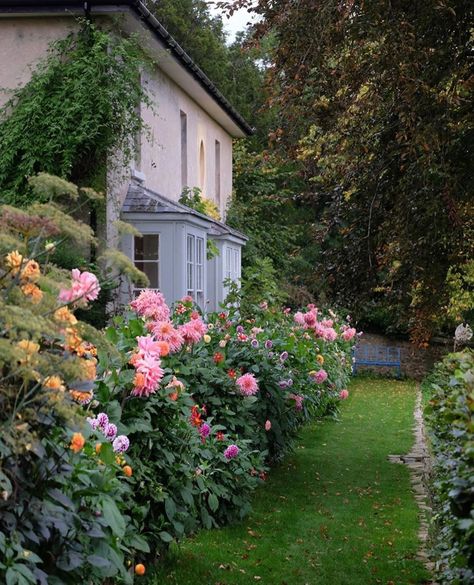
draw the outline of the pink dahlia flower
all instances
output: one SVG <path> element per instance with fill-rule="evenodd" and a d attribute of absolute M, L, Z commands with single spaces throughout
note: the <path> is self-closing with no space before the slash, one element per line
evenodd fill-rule
<path fill-rule="evenodd" d="M 299 411 L 303 410 L 303 404 L 304 398 L 302 395 L 294 394 L 293 393 L 288 395 L 288 398 L 294 400 L 295 402 L 295 409 Z"/>
<path fill-rule="evenodd" d="M 153 336 L 150 335 L 146 336 L 137 337 L 138 349 L 141 357 L 148 355 L 155 358 L 159 357 L 161 353 L 161 348 L 158 342 Z"/>
<path fill-rule="evenodd" d="M 135 300 L 130 303 L 131 308 L 140 316 L 159 321 L 168 321 L 170 314 L 170 310 L 166 304 L 164 296 L 160 292 L 150 289 L 144 289 Z"/>
<path fill-rule="evenodd" d="M 179 351 L 183 345 L 184 341 L 182 334 L 176 329 L 170 321 L 157 321 L 152 324 L 151 329 L 155 337 L 159 341 L 165 341 L 169 343 L 171 353 L 175 353 Z"/>
<path fill-rule="evenodd" d="M 272 426 L 270 419 L 269 421 L 268 419 L 265 423 L 265 429 L 267 432 L 271 430 Z"/>
<path fill-rule="evenodd" d="M 155 393 L 164 374 L 160 360 L 149 356 L 144 356 L 143 358 L 136 361 L 135 366 L 137 373 L 134 380 L 135 387 L 132 392 L 132 395 L 137 396 L 144 396 L 148 397 L 150 394 Z"/>
<path fill-rule="evenodd" d="M 252 373 L 248 373 L 239 377 L 236 381 L 236 383 L 239 388 L 240 393 L 245 396 L 251 396 L 256 394 L 259 390 L 257 381 Z"/>
<path fill-rule="evenodd" d="M 346 328 L 341 335 L 342 338 L 346 341 L 350 341 L 356 334 L 356 329 L 354 328 Z"/>
<path fill-rule="evenodd" d="M 317 314 L 315 310 L 311 310 L 311 311 L 304 314 L 304 320 L 305 326 L 309 327 L 313 327 L 316 325 L 317 319 Z"/>
<path fill-rule="evenodd" d="M 322 337 L 327 341 L 331 342 L 336 340 L 337 338 L 337 332 L 332 328 L 325 328 L 324 333 L 323 331 Z"/>
<path fill-rule="evenodd" d="M 87 304 L 87 301 L 91 301 L 96 300 L 101 289 L 97 277 L 93 274 L 89 272 L 81 272 L 77 269 L 73 269 L 71 272 L 72 279 L 70 289 L 61 289 L 58 298 L 61 302 L 68 303 L 76 303 L 83 306 Z"/>
<path fill-rule="evenodd" d="M 347 389 L 343 389 L 339 394 L 340 399 L 344 400 L 348 398 L 349 396 L 349 391 Z"/>
<path fill-rule="evenodd" d="M 315 372 L 312 376 L 313 379 L 317 384 L 321 384 L 327 380 L 328 376 L 327 372 L 323 369 L 318 370 L 320 371 Z"/>
<path fill-rule="evenodd" d="M 224 457 L 229 460 L 236 457 L 239 453 L 240 450 L 237 445 L 233 444 L 228 447 L 227 448 L 224 453 Z"/>
<path fill-rule="evenodd" d="M 178 329 L 183 338 L 185 343 L 190 344 L 198 343 L 207 332 L 207 327 L 200 317 L 195 319 L 192 319 L 188 322 L 180 326 Z"/>

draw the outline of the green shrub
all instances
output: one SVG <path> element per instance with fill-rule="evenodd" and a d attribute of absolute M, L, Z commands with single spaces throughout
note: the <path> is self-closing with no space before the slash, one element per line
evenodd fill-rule
<path fill-rule="evenodd" d="M 441 363 L 437 365 L 433 374 L 425 383 L 425 388 L 429 395 L 429 402 L 426 408 L 426 416 L 433 455 L 433 496 L 434 500 L 433 535 L 440 583 L 463 584 L 473 583 L 474 577 L 474 400 L 474 353 L 468 349 L 461 352 L 448 355 Z"/>
<path fill-rule="evenodd" d="M 41 193 L 48 204 L 32 204 L 26 211 L 3 205 L 0 210 L 0 495 L 0 581 L 9 585 L 52 584 L 102 583 L 105 577 L 120 576 L 124 583 L 133 580 L 125 566 L 125 555 L 132 559 L 136 549 L 146 548 L 146 544 L 137 533 L 122 502 L 130 487 L 110 443 L 105 441 L 99 458 L 93 445 L 91 431 L 85 421 L 83 404 L 91 400 L 96 371 L 95 344 L 100 343 L 104 351 L 113 351 L 98 331 L 78 320 L 70 310 L 81 306 L 84 311 L 99 292 L 97 278 L 89 272 L 70 272 L 60 268 L 53 261 L 54 251 L 63 246 L 79 248 L 93 244 L 92 233 L 87 226 L 75 221 L 62 210 L 60 202 L 65 195 L 70 203 L 80 195 L 76 187 L 58 178 L 43 174 L 29 180 L 30 187 Z M 89 285 L 88 297 L 66 298 L 78 284 L 83 278 Z"/>
<path fill-rule="evenodd" d="M 250 510 L 250 494 L 266 476 L 267 464 L 280 459 L 290 449 L 297 430 L 309 418 L 334 412 L 350 373 L 350 351 L 355 330 L 324 318 L 317 322 L 315 307 L 293 316 L 286 310 L 268 309 L 266 302 L 260 302 L 252 319 L 242 319 L 232 302 L 223 312 L 202 316 L 189 298 L 185 298 L 170 311 L 159 292 L 146 291 L 131 305 L 135 310 L 117 318 L 105 334 L 118 351 L 115 355 L 100 354 L 95 410 L 107 412 L 112 422 L 130 437 L 131 445 L 128 453 L 133 463 L 133 496 L 126 505 L 153 552 L 149 558 L 156 557 L 169 543 L 201 528 L 217 527 L 241 518 Z M 245 396 L 240 386 L 243 375 L 251 376 L 253 386 Z M 314 379 L 323 363 L 326 370 L 319 384 Z M 226 458 L 225 453 L 234 446 L 239 450 L 236 457 Z M 314 324 L 305 326 L 305 314 Z M 329 330 L 332 341 L 323 339 Z"/>
<path fill-rule="evenodd" d="M 78 318 L 99 295 L 99 280 L 92 272 L 60 268 L 53 260 L 61 257 L 60 246 L 79 249 L 94 242 L 90 228 L 67 215 L 59 202 L 88 194 L 59 178 L 43 174 L 31 179 L 29 185 L 51 203 L 31 205 L 27 211 L 7 206 L 0 208 L 0 496 L 0 579 L 10 585 L 46 584 L 59 585 L 117 583 L 133 583 L 133 563 L 155 560 L 173 542 L 202 528 L 210 529 L 243 518 L 249 510 L 252 491 L 266 478 L 269 464 L 280 459 L 290 448 L 299 427 L 309 418 L 334 413 L 350 372 L 350 351 L 356 331 L 333 315 L 324 315 L 312 305 L 294 314 L 275 305 L 275 297 L 252 297 L 245 318 L 237 307 L 242 300 L 238 289 L 223 311 L 203 316 L 188 297 L 169 309 L 160 293 L 146 289 L 103 334 Z M 117 252 L 107 252 L 117 267 L 127 271 L 127 261 Z"/>

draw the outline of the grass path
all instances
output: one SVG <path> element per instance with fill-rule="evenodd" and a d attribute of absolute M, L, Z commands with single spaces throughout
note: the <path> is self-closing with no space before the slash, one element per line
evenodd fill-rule
<path fill-rule="evenodd" d="M 269 585 L 401 585 L 426 583 L 429 575 L 415 557 L 418 547 L 417 533 L 418 511 L 410 488 L 409 471 L 403 466 L 387 462 L 387 454 L 408 452 L 413 441 L 412 428 L 416 386 L 410 382 L 358 379 L 352 382 L 350 398 L 343 404 L 341 422 L 329 421 L 314 423 L 303 430 L 297 451 L 277 469 L 273 470 L 266 485 L 258 491 L 253 502 L 254 511 L 242 524 L 219 530 L 201 532 L 196 538 L 188 541 L 172 554 L 161 571 L 149 580 L 149 584 L 192 585 L 248 585 L 254 583 Z"/>

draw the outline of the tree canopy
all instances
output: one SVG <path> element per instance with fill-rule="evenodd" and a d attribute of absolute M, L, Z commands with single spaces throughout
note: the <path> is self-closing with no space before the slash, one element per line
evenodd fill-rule
<path fill-rule="evenodd" d="M 274 41 L 267 81 L 269 103 L 278 111 L 278 122 L 271 135 L 272 144 L 284 157 L 301 163 L 305 181 L 305 204 L 319 219 L 320 256 L 314 268 L 321 278 L 321 285 L 338 301 L 352 307 L 360 315 L 382 313 L 387 322 L 401 329 L 409 329 L 415 341 L 424 342 L 443 321 L 444 308 L 450 301 L 446 280 L 450 270 L 465 272 L 473 251 L 473 208 L 472 157 L 474 132 L 472 102 L 474 80 L 472 72 L 472 27 L 473 5 L 469 0 L 428 0 L 424 2 L 376 0 L 372 3 L 354 0 L 301 0 L 297 3 L 283 0 L 221 2 L 231 8 L 247 5 L 262 17 L 257 27 L 257 40 L 271 33 Z"/>

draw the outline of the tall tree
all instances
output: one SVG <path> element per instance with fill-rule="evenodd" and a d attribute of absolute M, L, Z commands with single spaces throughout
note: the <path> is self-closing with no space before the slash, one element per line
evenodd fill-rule
<path fill-rule="evenodd" d="M 450 267 L 465 266 L 472 254 L 474 226 L 472 169 L 474 134 L 472 95 L 474 85 L 472 31 L 474 6 L 471 0 L 375 0 L 371 2 L 360 0 L 259 0 L 253 1 L 222 2 L 233 8 L 249 4 L 263 18 L 257 26 L 261 37 L 271 31 L 276 38 L 268 80 L 272 104 L 278 106 L 280 119 L 272 135 L 273 144 L 290 158 L 300 160 L 305 168 L 307 205 L 321 217 L 321 258 L 318 272 L 340 302 L 350 305 L 362 315 L 367 307 L 384 311 L 391 322 L 410 329 L 414 340 L 423 343 L 440 324 L 443 308 L 448 299 L 445 283 Z"/>

